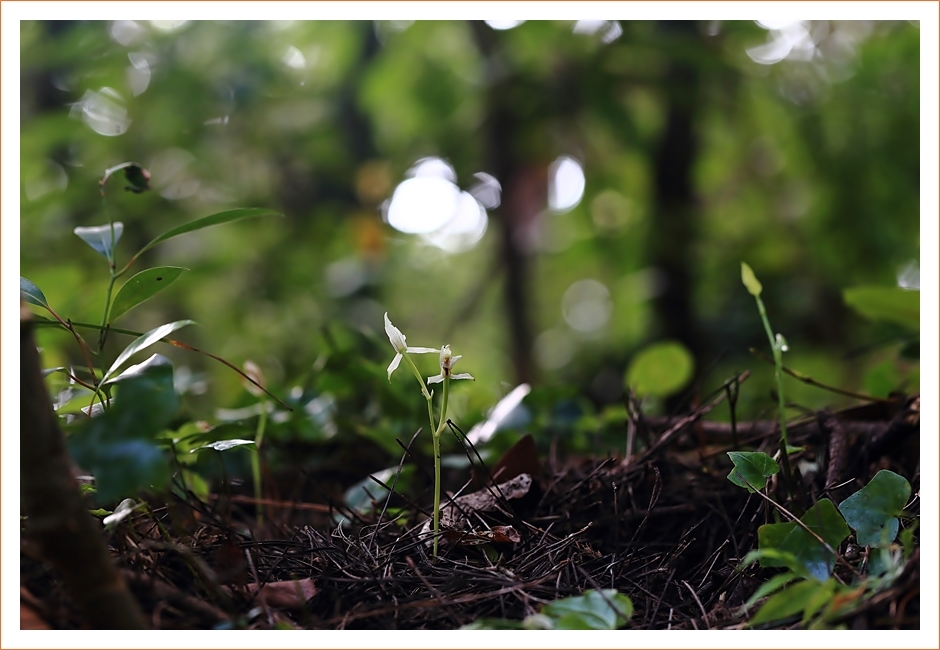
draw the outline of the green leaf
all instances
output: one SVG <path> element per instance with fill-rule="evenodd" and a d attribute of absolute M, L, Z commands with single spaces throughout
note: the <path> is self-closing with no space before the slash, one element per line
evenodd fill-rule
<path fill-rule="evenodd" d="M 373 499 L 380 501 L 385 499 L 389 491 L 370 477 L 373 476 L 384 484 L 391 486 L 399 467 L 394 466 L 371 474 L 347 489 L 344 495 L 344 502 L 351 509 L 357 512 L 366 513 L 372 509 L 372 503 Z M 402 469 L 402 476 L 399 476 L 398 481 L 407 480 L 413 467 L 407 466 Z M 401 489 L 400 483 L 396 489 Z"/>
<path fill-rule="evenodd" d="M 215 225 L 231 222 L 247 218 L 267 216 L 283 216 L 282 214 L 268 209 L 256 208 L 240 208 L 221 212 L 201 218 L 174 228 L 158 236 L 147 244 L 135 254 L 134 258 L 138 257 L 147 250 L 160 243 L 174 237 Z"/>
<path fill-rule="evenodd" d="M 691 379 L 694 367 L 694 361 L 690 352 L 678 341 L 666 341 L 650 345 L 645 348 L 634 358 L 627 371 L 625 379 L 627 387 L 632 387 L 640 394 L 661 397 L 669 396 L 679 390 Z"/>
<path fill-rule="evenodd" d="M 819 586 L 819 587 L 808 599 L 804 606 L 804 613 L 802 621 L 804 627 L 809 621 L 818 611 L 831 602 L 838 584 L 831 578 Z"/>
<path fill-rule="evenodd" d="M 20 296 L 25 302 L 39 306 L 44 308 L 50 310 L 49 304 L 42 291 L 33 283 L 20 275 Z"/>
<path fill-rule="evenodd" d="M 763 489 L 767 483 L 767 478 L 779 472 L 779 466 L 773 458 L 762 452 L 727 452 L 734 465 L 734 469 L 729 474 L 727 478 L 734 484 L 747 489 L 751 494 L 757 489 Z"/>
<path fill-rule="evenodd" d="M 41 370 L 41 376 L 46 377 L 56 372 L 59 372 L 68 375 L 70 374 L 70 370 L 68 367 L 64 367 L 60 366 Z"/>
<path fill-rule="evenodd" d="M 107 224 L 95 227 L 76 227 L 73 232 L 100 254 L 109 260 L 113 258 L 113 248 L 119 241 L 123 232 L 123 222 L 113 222 L 113 243 L 111 225 Z"/>
<path fill-rule="evenodd" d="M 588 590 L 580 596 L 566 598 L 546 605 L 542 608 L 542 614 L 556 620 L 556 629 L 614 630 L 623 626 L 633 613 L 633 605 L 630 599 L 613 589 L 607 589 L 602 593 L 595 590 Z"/>
<path fill-rule="evenodd" d="M 165 324 L 153 329 L 137 338 L 123 350 L 102 378 L 101 383 L 103 384 L 110 380 L 121 365 L 127 361 L 133 354 L 146 348 L 175 331 L 184 327 L 195 323 L 191 320 L 180 320 L 171 323 Z"/>
<path fill-rule="evenodd" d="M 794 615 L 804 610 L 808 604 L 823 584 L 813 581 L 804 580 L 791 585 L 769 598 L 766 602 L 748 623 L 753 626 L 783 619 Z"/>
<path fill-rule="evenodd" d="M 843 295 L 845 303 L 869 319 L 892 322 L 903 326 L 914 331 L 920 331 L 920 292 L 902 289 L 898 287 L 866 286 L 844 289 Z"/>
<path fill-rule="evenodd" d="M 820 581 L 826 580 L 830 575 L 835 563 L 835 556 L 815 538 L 795 522 L 761 525 L 758 530 L 758 544 L 760 549 L 773 549 L 794 555 L 799 564 L 795 567 L 785 560 L 768 557 L 760 557 L 760 564 L 764 567 L 777 567 L 786 566 L 801 575 L 810 576 Z M 800 518 L 805 525 L 834 549 L 850 534 L 849 528 L 830 499 L 821 499 Z"/>
<path fill-rule="evenodd" d="M 155 355 L 149 361 L 139 365 L 136 371 L 125 373 L 116 386 L 116 395 L 111 407 L 98 416 L 88 420 L 68 437 L 69 450 L 78 465 L 95 476 L 98 500 L 102 504 L 111 503 L 149 487 L 159 490 L 164 488 L 169 480 L 170 470 L 167 457 L 155 443 L 156 435 L 165 428 L 174 417 L 179 407 L 179 399 L 173 389 L 173 366 L 166 358 Z"/>
<path fill-rule="evenodd" d="M 759 282 L 750 266 L 746 263 L 742 261 L 741 264 L 741 275 L 743 284 L 752 296 L 759 296 L 762 292 L 762 284 Z"/>
<path fill-rule="evenodd" d="M 240 439 L 233 439 L 229 440 L 221 440 L 204 445 L 191 450 L 192 453 L 201 449 L 212 449 L 220 452 L 230 450 L 230 449 L 242 446 L 251 445 L 256 447 L 256 443 L 254 440 Z"/>
<path fill-rule="evenodd" d="M 771 577 L 762 585 L 756 590 L 746 602 L 744 606 L 746 608 L 751 606 L 759 600 L 792 582 L 800 578 L 797 574 L 790 572 L 786 572 Z"/>
<path fill-rule="evenodd" d="M 898 534 L 899 522 L 897 518 L 906 504 L 911 492 L 911 485 L 906 479 L 891 471 L 881 469 L 866 486 L 849 497 L 840 504 L 839 509 L 848 523 L 856 532 L 857 543 L 862 546 L 888 544 L 894 541 Z"/>
<path fill-rule="evenodd" d="M 109 322 L 113 322 L 123 314 L 151 297 L 174 282 L 185 269 L 180 267 L 163 266 L 144 270 L 130 278 L 120 289 L 112 304 L 109 317 Z"/>

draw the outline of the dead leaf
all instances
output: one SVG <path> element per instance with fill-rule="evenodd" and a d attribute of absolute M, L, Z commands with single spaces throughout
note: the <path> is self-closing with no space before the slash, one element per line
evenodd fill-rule
<path fill-rule="evenodd" d="M 318 593 L 312 578 L 307 579 L 274 582 L 265 584 L 261 588 L 260 593 L 269 607 L 288 609 L 298 609 L 303 608 L 306 602 Z M 252 583 L 247 586 L 249 593 L 255 596 L 255 601 L 260 602 L 257 583 Z"/>
<path fill-rule="evenodd" d="M 491 474 L 495 481 L 506 481 L 525 473 L 537 478 L 541 473 L 541 466 L 538 459 L 538 453 L 532 435 L 527 433 L 512 446 L 499 460 L 493 467 Z"/>
<path fill-rule="evenodd" d="M 445 540 L 465 544 L 482 543 L 499 540 L 485 539 L 481 541 L 464 541 L 475 535 L 488 535 L 489 531 L 468 529 L 467 513 L 476 512 L 486 512 L 495 510 L 500 499 L 517 499 L 527 495 L 532 485 L 532 476 L 524 473 L 492 488 L 486 488 L 457 498 L 441 508 L 441 525 Z M 432 541 L 431 528 L 433 522 L 429 518 L 424 524 L 421 531 L 422 536 L 426 535 L 430 538 L 426 543 L 430 545 Z M 519 541 L 506 534 L 507 541 L 513 542 Z M 494 527 L 494 529 L 505 528 L 512 530 L 511 527 Z M 518 538 L 518 532 L 512 531 Z"/>

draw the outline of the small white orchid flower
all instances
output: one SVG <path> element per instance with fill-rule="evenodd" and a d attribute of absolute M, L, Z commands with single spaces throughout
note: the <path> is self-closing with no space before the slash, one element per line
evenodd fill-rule
<path fill-rule="evenodd" d="M 398 368 L 404 353 L 417 353 L 421 354 L 438 352 L 438 350 L 433 348 L 419 347 L 411 347 L 407 346 L 406 339 L 402 332 L 392 324 L 386 311 L 384 318 L 385 322 L 385 331 L 392 345 L 396 352 L 396 355 L 388 367 L 387 370 L 389 381 L 392 373 Z"/>
<path fill-rule="evenodd" d="M 462 379 L 467 379 L 474 380 L 474 377 L 468 373 L 452 374 L 452 368 L 463 355 L 453 355 L 449 345 L 444 345 L 440 351 L 440 360 L 441 374 L 436 375 L 427 379 L 428 384 L 440 383 L 446 378 L 455 380 Z"/>

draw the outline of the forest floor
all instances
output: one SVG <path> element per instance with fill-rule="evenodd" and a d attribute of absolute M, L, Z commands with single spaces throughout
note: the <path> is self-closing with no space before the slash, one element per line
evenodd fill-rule
<path fill-rule="evenodd" d="M 538 457 L 532 437 L 526 436 L 489 470 L 450 470 L 445 484 L 459 487 L 441 498 L 446 534 L 437 559 L 433 558 L 427 528 L 429 489 L 419 497 L 397 494 L 394 475 L 385 485 L 393 490 L 358 512 L 344 505 L 341 491 L 329 491 L 308 476 L 303 490 L 296 491 L 297 473 L 284 472 L 266 492 L 263 523 L 258 527 L 254 500 L 246 494 L 222 494 L 206 503 L 182 499 L 130 517 L 109 532 L 108 548 L 154 629 L 285 628 L 324 629 L 455 629 L 483 618 L 522 620 L 545 604 L 592 589 L 615 589 L 631 598 L 634 608 L 626 629 L 741 629 L 749 618 L 740 608 L 760 585 L 780 570 L 741 565 L 742 559 L 758 545 L 757 528 L 773 519 L 773 505 L 726 480 L 731 467 L 726 451 L 748 447 L 774 453 L 779 435 L 773 422 L 739 422 L 733 443 L 729 425 L 709 422 L 698 412 L 684 418 L 635 420 L 637 453 L 628 457 Z M 920 400 L 913 398 L 896 404 L 861 407 L 833 416 L 810 417 L 790 427 L 790 443 L 804 448 L 792 460 L 803 510 L 826 495 L 838 502 L 865 485 L 878 470 L 890 469 L 910 479 L 915 496 L 919 489 L 919 427 L 897 425 L 903 416 L 910 425 Z M 41 562 L 27 540 L 21 550 L 21 590 L 24 627 L 82 628 L 82 618 L 54 571 Z M 916 629 L 920 627 L 919 548 L 893 585 L 842 613 L 833 623 L 855 629 Z M 866 562 L 866 551 L 850 553 L 851 537 L 838 550 L 848 562 L 836 565 L 835 576 L 849 585 L 852 569 Z M 768 492 L 778 504 L 786 501 L 782 482 L 774 479 Z M 776 624 L 778 628 L 800 628 L 799 615 Z M 351 474 L 362 467 L 336 468 Z"/>

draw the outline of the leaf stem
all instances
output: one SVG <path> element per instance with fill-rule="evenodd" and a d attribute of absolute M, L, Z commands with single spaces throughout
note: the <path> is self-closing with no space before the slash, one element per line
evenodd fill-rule
<path fill-rule="evenodd" d="M 780 430 L 781 434 L 780 449 L 787 491 L 792 501 L 796 503 L 793 480 L 788 453 L 788 440 L 786 426 L 785 395 L 783 386 L 782 357 L 781 345 L 775 340 L 764 305 L 759 295 L 754 295 L 758 308 L 774 357 L 779 409 Z"/>
<path fill-rule="evenodd" d="M 440 511 L 441 467 L 440 440 L 446 420 L 446 415 L 448 400 L 448 392 L 450 378 L 445 373 L 443 381 L 443 393 L 439 424 L 432 437 L 433 444 L 435 485 L 434 492 L 433 517 L 433 557 L 438 557 L 439 539 Z"/>
<path fill-rule="evenodd" d="M 267 408 L 268 404 L 266 399 L 262 398 L 260 401 L 261 410 L 256 431 L 255 441 L 256 447 L 251 457 L 252 474 L 254 487 L 254 493 L 256 501 L 256 520 L 259 527 L 262 525 L 263 521 L 261 462 L 261 447 L 265 434 L 267 415 Z"/>

